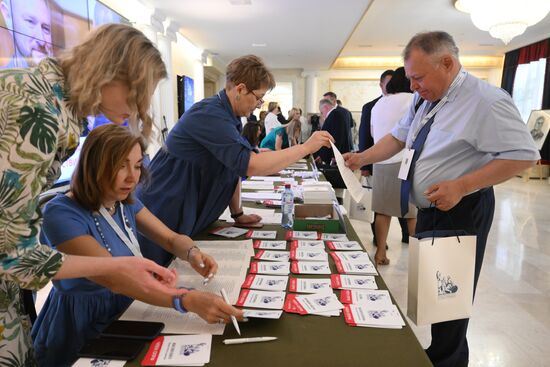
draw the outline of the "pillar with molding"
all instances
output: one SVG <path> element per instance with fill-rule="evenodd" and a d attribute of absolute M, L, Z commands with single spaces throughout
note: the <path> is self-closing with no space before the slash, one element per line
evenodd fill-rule
<path fill-rule="evenodd" d="M 317 83 L 318 73 L 314 71 L 305 71 L 301 73 L 301 77 L 305 78 L 305 113 L 319 113 L 318 109 L 317 92 Z"/>

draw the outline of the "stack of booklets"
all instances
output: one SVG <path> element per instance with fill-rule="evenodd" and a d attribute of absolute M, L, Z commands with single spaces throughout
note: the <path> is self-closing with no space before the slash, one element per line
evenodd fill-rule
<path fill-rule="evenodd" d="M 303 198 L 304 204 L 331 204 L 336 198 L 334 191 L 331 187 L 327 186 L 319 186 L 310 185 L 306 186 L 303 186 Z"/>

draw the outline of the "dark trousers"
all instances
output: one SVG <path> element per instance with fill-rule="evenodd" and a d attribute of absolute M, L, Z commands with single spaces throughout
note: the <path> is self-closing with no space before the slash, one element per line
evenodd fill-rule
<path fill-rule="evenodd" d="M 492 223 L 495 206 L 495 201 L 493 187 L 465 196 L 456 206 L 446 213 L 434 208 L 419 210 L 417 217 L 416 234 L 434 229 L 441 230 L 464 230 L 469 233 L 477 235 L 474 283 L 474 295 L 481 269 L 488 235 Z M 469 353 L 468 345 L 466 336 L 469 319 L 462 319 L 432 324 L 431 329 L 432 341 L 426 352 L 435 367 L 460 367 L 468 365 Z"/>

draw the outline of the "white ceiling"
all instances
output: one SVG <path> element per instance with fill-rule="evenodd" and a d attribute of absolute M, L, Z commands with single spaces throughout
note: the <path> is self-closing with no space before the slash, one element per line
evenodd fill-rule
<path fill-rule="evenodd" d="M 179 23 L 181 33 L 197 46 L 212 53 L 225 63 L 241 55 L 252 53 L 262 57 L 271 68 L 328 69 L 338 56 L 399 56 L 408 39 L 417 32 L 428 30 L 444 30 L 453 35 L 463 55 L 501 55 L 505 52 L 530 43 L 550 37 L 550 14 L 538 24 L 528 28 L 524 35 L 517 37 L 506 47 L 501 41 L 491 37 L 488 33 L 475 28 L 468 15 L 454 10 L 453 0 L 250 0 L 251 5 L 232 5 L 233 0 L 141 0 L 153 6 L 168 18 Z M 266 47 L 253 47 L 252 44 L 266 44 Z"/>

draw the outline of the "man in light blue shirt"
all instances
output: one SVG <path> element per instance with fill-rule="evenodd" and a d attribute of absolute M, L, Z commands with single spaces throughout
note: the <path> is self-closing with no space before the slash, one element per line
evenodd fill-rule
<path fill-rule="evenodd" d="M 410 148 L 424 135 L 425 142 L 415 145 L 416 150 L 406 182 L 410 182 L 410 199 L 419 209 L 416 233 L 431 230 L 464 230 L 477 236 L 474 290 L 480 273 L 487 239 L 494 212 L 494 193 L 491 186 L 503 182 L 536 163 L 540 156 L 529 133 L 509 95 L 505 92 L 467 73 L 460 64 L 456 45 L 452 37 L 444 32 L 427 32 L 415 35 L 409 42 L 404 51 L 405 69 L 415 95 L 414 102 L 408 112 L 392 131 L 371 148 L 361 153 L 345 154 L 346 165 L 353 169 L 389 158 L 405 147 Z M 468 319 L 432 324 L 432 343 L 426 352 L 435 366 L 468 366 L 468 346 L 466 338 Z M 415 114 L 415 108 L 421 97 L 425 101 Z M 428 135 L 419 133 L 425 124 Z"/>

